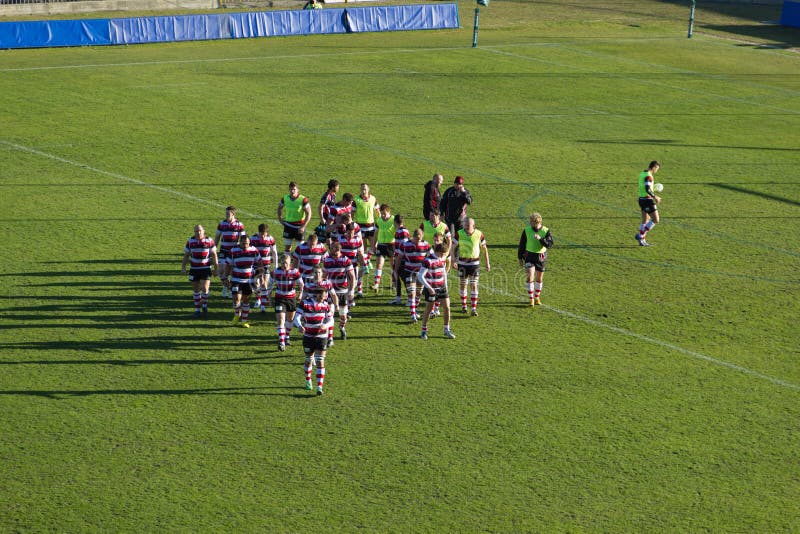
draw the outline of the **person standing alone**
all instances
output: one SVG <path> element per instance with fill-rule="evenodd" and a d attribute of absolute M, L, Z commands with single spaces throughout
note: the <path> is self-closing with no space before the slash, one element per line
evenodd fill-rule
<path fill-rule="evenodd" d="M 647 234 L 659 221 L 658 205 L 662 199 L 656 195 L 653 188 L 654 184 L 654 175 L 660 168 L 660 162 L 653 160 L 648 167 L 639 174 L 638 181 L 638 201 L 642 216 L 639 231 L 635 236 L 640 246 L 651 246 L 645 239 Z"/>

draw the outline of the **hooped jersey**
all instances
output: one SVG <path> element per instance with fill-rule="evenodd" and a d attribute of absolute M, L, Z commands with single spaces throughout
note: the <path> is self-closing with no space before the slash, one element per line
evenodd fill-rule
<path fill-rule="evenodd" d="M 277 268 L 273 274 L 272 281 L 275 291 L 275 297 L 278 298 L 292 299 L 296 297 L 296 288 L 301 278 L 299 270 L 295 268 L 289 268 L 287 271 L 282 268 Z"/>
<path fill-rule="evenodd" d="M 305 281 L 313 275 L 314 268 L 321 263 L 323 257 L 327 252 L 326 247 L 322 244 L 318 243 L 312 247 L 308 242 L 304 242 L 296 247 L 293 255 L 298 261 L 298 268 Z"/>
<path fill-rule="evenodd" d="M 220 245 L 220 250 L 228 252 L 235 246 L 236 246 L 241 236 L 245 235 L 245 229 L 243 224 L 235 218 L 233 221 L 223 220 L 218 224 L 217 231 L 220 236 L 219 247 Z"/>
<path fill-rule="evenodd" d="M 262 264 L 260 252 L 252 245 L 246 248 L 242 248 L 239 246 L 233 247 L 230 252 L 232 265 L 231 278 L 233 282 L 247 282 L 254 278 L 257 268 Z"/>
<path fill-rule="evenodd" d="M 211 249 L 215 248 L 215 243 L 213 239 L 206 237 L 199 239 L 192 237 L 186 243 L 184 251 L 189 253 L 190 261 L 190 267 L 193 269 L 206 268 L 210 267 L 211 257 Z"/>
<path fill-rule="evenodd" d="M 305 330 L 303 335 L 306 337 L 327 338 L 328 334 L 328 329 L 327 320 L 330 310 L 330 306 L 326 300 L 318 301 L 311 297 L 302 300 L 297 308 L 296 312 Z"/>
<path fill-rule="evenodd" d="M 425 241 L 420 241 L 416 244 L 411 240 L 407 240 L 401 247 L 401 254 L 403 261 L 403 267 L 406 271 L 413 272 L 419 272 L 423 262 L 428 255 L 431 249 L 430 245 Z"/>
<path fill-rule="evenodd" d="M 330 256 L 326 256 L 323 261 L 323 265 L 327 278 L 332 283 L 334 291 L 340 292 L 349 290 L 350 279 L 349 274 L 354 272 L 353 263 L 346 256 L 342 255 L 338 257 Z"/>
<path fill-rule="evenodd" d="M 265 267 L 269 267 L 272 262 L 272 254 L 275 249 L 276 245 L 275 239 L 269 234 L 263 237 L 257 233 L 250 237 L 251 245 L 257 249 L 261 255 L 262 261 Z"/>
<path fill-rule="evenodd" d="M 400 249 L 403 244 L 410 239 L 410 234 L 407 228 L 403 227 L 395 229 L 394 241 L 395 251 L 396 255 L 400 254 Z"/>
<path fill-rule="evenodd" d="M 435 289 L 441 288 L 446 286 L 446 271 L 447 257 L 438 257 L 434 255 L 429 255 L 422 261 L 422 269 L 424 269 L 424 279 L 429 285 Z"/>
<path fill-rule="evenodd" d="M 360 233 L 354 233 L 352 237 L 349 238 L 343 235 L 339 236 L 338 241 L 341 245 L 342 254 L 351 260 L 355 266 L 358 259 L 359 250 L 363 252 L 363 240 Z"/>

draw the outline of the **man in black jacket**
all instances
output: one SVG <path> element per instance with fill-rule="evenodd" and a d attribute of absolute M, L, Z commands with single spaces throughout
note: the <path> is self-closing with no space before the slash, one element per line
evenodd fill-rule
<path fill-rule="evenodd" d="M 425 220 L 429 220 L 431 212 L 439 212 L 439 207 L 441 198 L 441 194 L 439 188 L 443 181 L 443 176 L 440 174 L 435 174 L 432 179 L 425 184 L 425 188 L 423 204 L 423 216 Z"/>
<path fill-rule="evenodd" d="M 440 211 L 443 219 L 450 229 L 451 234 L 455 235 L 463 226 L 463 222 L 466 218 L 466 207 L 472 203 L 472 197 L 470 193 L 464 186 L 464 178 L 461 176 L 456 176 L 453 186 L 447 189 L 442 196 L 440 206 Z"/>

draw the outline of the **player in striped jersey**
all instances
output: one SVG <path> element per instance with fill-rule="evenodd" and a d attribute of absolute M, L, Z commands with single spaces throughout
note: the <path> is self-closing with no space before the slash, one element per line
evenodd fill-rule
<path fill-rule="evenodd" d="M 348 318 L 348 304 L 354 297 L 353 291 L 356 279 L 354 269 L 351 260 L 342 254 L 342 245 L 338 242 L 334 242 L 331 246 L 330 254 L 323 259 L 323 266 L 327 277 L 331 282 L 338 301 L 338 307 L 340 322 L 340 332 L 342 339 L 346 339 L 347 336 L 345 328 Z"/>
<path fill-rule="evenodd" d="M 365 263 L 364 248 L 363 240 L 360 234 L 356 230 L 356 225 L 352 223 L 346 226 L 344 234 L 339 236 L 338 241 L 341 246 L 342 254 L 350 259 L 356 271 L 356 296 L 363 296 L 362 283 L 363 285 L 363 267 Z M 355 307 L 355 301 L 351 300 L 347 305 L 351 307 Z"/>
<path fill-rule="evenodd" d="M 207 314 L 207 309 L 210 286 L 210 277 L 216 273 L 218 266 L 218 259 L 214 240 L 206 236 L 204 227 L 199 224 L 194 227 L 194 236 L 189 239 L 185 246 L 181 269 L 182 274 L 187 274 L 186 267 L 190 264 L 189 279 L 192 283 L 194 293 L 193 298 L 195 308 L 194 317 Z"/>
<path fill-rule="evenodd" d="M 326 228 L 328 221 L 330 210 L 336 203 L 336 198 L 340 185 L 338 180 L 332 179 L 328 181 L 326 193 L 322 195 L 318 208 L 318 213 L 320 218 L 320 222 L 315 231 L 321 242 L 327 241 L 328 236 Z"/>
<path fill-rule="evenodd" d="M 450 329 L 450 304 L 447 287 L 447 280 L 446 265 L 449 251 L 445 241 L 434 245 L 433 253 L 424 259 L 417 275 L 417 280 L 423 287 L 422 293 L 426 303 L 426 307 L 422 317 L 422 324 L 421 339 L 428 339 L 427 323 L 435 302 L 440 302 L 443 312 L 444 336 L 451 339 L 456 338 Z"/>
<path fill-rule="evenodd" d="M 279 203 L 277 211 L 277 216 L 284 228 L 283 234 L 285 247 L 285 252 L 291 252 L 292 244 L 295 240 L 299 243 L 304 240 L 305 229 L 311 218 L 311 207 L 308 198 L 300 195 L 298 184 L 293 181 L 289 183 L 289 194 L 285 195 Z"/>
<path fill-rule="evenodd" d="M 257 279 L 264 267 L 261 254 L 257 248 L 251 245 L 251 238 L 245 235 L 240 238 L 239 245 L 232 248 L 230 254 L 232 266 L 231 275 L 231 288 L 233 295 L 233 302 L 234 316 L 232 322 L 234 324 L 240 323 L 242 327 L 249 328 L 248 318 L 250 307 L 250 298 Z"/>
<path fill-rule="evenodd" d="M 317 369 L 316 376 L 317 382 L 316 395 L 323 395 L 323 386 L 325 374 L 325 359 L 327 348 L 327 320 L 329 312 L 329 304 L 325 299 L 323 290 L 316 288 L 300 302 L 294 321 L 296 326 L 303 332 L 303 346 L 305 357 L 304 369 L 307 391 L 313 388 L 311 377 L 313 366 Z"/>
<path fill-rule="evenodd" d="M 334 346 L 333 332 L 334 328 L 334 320 L 333 316 L 338 305 L 338 299 L 332 283 L 327 279 L 322 263 L 314 267 L 312 280 L 305 287 L 306 293 L 313 291 L 320 290 L 325 292 L 324 298 L 330 305 L 328 316 L 328 346 Z"/>
<path fill-rule="evenodd" d="M 464 222 L 464 226 L 456 232 L 452 249 L 452 257 L 458 268 L 459 282 L 459 290 L 462 312 L 467 313 L 467 286 L 469 286 L 471 309 L 472 316 L 477 316 L 478 292 L 478 284 L 480 272 L 480 257 L 483 253 L 487 271 L 491 270 L 487 246 L 484 234 L 479 230 L 475 228 L 475 220 L 468 217 Z"/>
<path fill-rule="evenodd" d="M 237 245 L 241 236 L 245 234 L 244 225 L 236 219 L 236 208 L 233 206 L 227 206 L 224 219 L 218 225 L 214 240 L 218 245 L 218 255 L 221 266 L 220 271 L 220 280 L 223 286 L 222 297 L 233 296 L 230 290 L 229 276 L 231 271 L 231 265 L 229 259 L 230 250 Z"/>
<path fill-rule="evenodd" d="M 385 262 L 388 258 L 390 266 L 394 256 L 394 241 L 396 228 L 395 227 L 390 208 L 387 204 L 382 204 L 379 208 L 380 216 L 376 219 L 377 235 L 377 245 L 375 251 L 377 256 L 373 290 L 377 292 L 380 288 L 383 269 Z M 392 286 L 394 286 L 394 280 L 392 276 Z"/>
<path fill-rule="evenodd" d="M 277 246 L 274 237 L 270 235 L 267 223 L 261 223 L 258 228 L 258 232 L 251 237 L 251 245 L 259 250 L 264 268 L 258 276 L 256 280 L 255 289 L 257 293 L 256 307 L 259 307 L 262 313 L 265 313 L 269 298 L 270 268 L 278 263 Z"/>
<path fill-rule="evenodd" d="M 401 269 L 401 264 L 402 260 L 399 257 L 403 244 L 409 240 L 410 236 L 409 232 L 404 223 L 404 216 L 398 213 L 394 218 L 395 233 L 393 247 L 394 251 L 394 255 L 392 259 L 392 267 L 393 283 L 396 294 L 395 298 L 388 303 L 391 304 L 402 304 L 401 293 L 403 280 L 399 273 Z"/>
<path fill-rule="evenodd" d="M 430 249 L 430 245 L 423 240 L 423 231 L 420 229 L 416 229 L 411 238 L 402 245 L 399 252 L 398 265 L 398 278 L 403 280 L 406 287 L 408 298 L 408 305 L 410 308 L 410 314 L 412 322 L 416 323 L 418 319 L 417 310 L 417 275 L 422 265 L 423 261 L 429 253 Z"/>
<path fill-rule="evenodd" d="M 294 251 L 293 256 L 306 286 L 313 280 L 314 272 L 315 267 L 321 263 L 323 257 L 327 252 L 326 246 L 318 242 L 319 237 L 315 234 L 311 234 L 307 240 L 299 244 Z"/>
<path fill-rule="evenodd" d="M 303 293 L 303 281 L 298 269 L 292 267 L 291 256 L 285 253 L 279 258 L 278 267 L 273 271 L 272 284 L 275 291 L 274 306 L 277 325 L 278 347 L 280 351 L 285 351 L 285 347 L 290 344 L 290 334 L 295 313 L 297 292 Z"/>

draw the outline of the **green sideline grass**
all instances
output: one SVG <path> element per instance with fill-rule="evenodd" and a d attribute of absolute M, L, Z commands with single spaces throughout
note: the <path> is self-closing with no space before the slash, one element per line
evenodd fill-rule
<path fill-rule="evenodd" d="M 401 33 L 7 52 L 0 54 L 0 220 L 4 249 L 0 277 L 0 531 L 277 531 L 797 531 L 800 527 L 800 370 L 797 350 L 800 108 L 800 55 L 741 42 L 737 30 L 774 16 L 701 10 L 695 39 L 685 39 L 687 6 L 664 2 L 494 2 L 482 11 L 480 47 L 470 49 L 473 4 L 463 2 L 459 31 Z M 365 180 L 378 198 L 418 223 L 423 183 L 435 172 L 463 175 L 476 200 L 470 211 L 488 238 L 493 270 L 482 274 L 479 319 L 454 314 L 455 340 L 445 340 L 437 318 L 426 343 L 385 291 L 357 305 L 349 335 L 329 351 L 326 395 L 317 399 L 303 390 L 301 348 L 277 352 L 272 314 L 256 315 L 249 331 L 229 327 L 231 312 L 214 281 L 209 320 L 191 319 L 191 288 L 179 271 L 183 244 L 198 221 L 213 231 L 227 204 L 239 206 L 247 230 L 274 219 L 278 200 L 293 179 L 315 205 L 331 177 L 353 192 Z M 536 209 L 555 235 L 539 309 L 527 309 L 515 248 L 525 220 Z M 652 159 L 662 160 L 663 214 L 646 250 L 637 246 L 636 174 Z"/>

